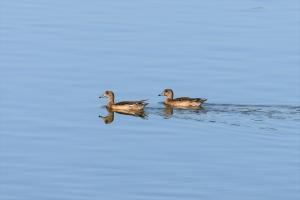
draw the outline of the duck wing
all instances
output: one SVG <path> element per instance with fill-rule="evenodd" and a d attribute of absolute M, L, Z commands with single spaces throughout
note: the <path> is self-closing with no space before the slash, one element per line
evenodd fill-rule
<path fill-rule="evenodd" d="M 198 102 L 202 102 L 202 103 L 206 101 L 208 99 L 201 98 L 197 98 L 183 97 L 179 97 L 181 98 L 176 98 L 173 100 L 178 101 L 189 101 Z"/>
<path fill-rule="evenodd" d="M 114 104 L 117 105 L 144 105 L 145 106 L 149 104 L 146 102 L 148 100 L 141 100 L 139 101 L 124 101 L 116 103 Z"/>

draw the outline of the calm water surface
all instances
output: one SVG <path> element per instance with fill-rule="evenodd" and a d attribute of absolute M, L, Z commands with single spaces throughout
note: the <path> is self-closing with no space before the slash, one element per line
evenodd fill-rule
<path fill-rule="evenodd" d="M 278 1 L 255 0 L 235 1 L 181 1 L 177 0 L 157 1 L 125 1 L 121 0 L 105 1 L 75 1 L 5 0 L 0 2 L 0 166 L 0 200 L 63 199 L 78 200 L 119 199 L 137 200 L 144 199 L 183 199 L 188 200 L 208 199 L 295 200 L 300 198 L 300 25 L 300 6 L 298 0 Z M 150 103 L 143 118 L 108 112 L 103 106 L 106 102 L 97 98 L 106 88 L 115 91 L 117 100 L 149 99 Z M 174 88 L 175 96 L 203 97 L 209 99 L 202 110 L 165 109 L 158 95 L 166 87 Z"/>

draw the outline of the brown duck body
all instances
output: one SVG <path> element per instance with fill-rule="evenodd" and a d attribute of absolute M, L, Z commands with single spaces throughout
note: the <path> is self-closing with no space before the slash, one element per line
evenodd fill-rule
<path fill-rule="evenodd" d="M 199 107 L 208 99 L 200 98 L 193 98 L 187 97 L 173 98 L 174 95 L 172 90 L 170 89 L 166 89 L 159 95 L 161 96 L 165 96 L 167 97 L 165 101 L 164 102 L 165 105 L 167 105 L 175 107 L 183 107 L 181 108 L 190 107 Z"/>
<path fill-rule="evenodd" d="M 170 99 L 167 98 L 164 102 L 166 105 L 169 105 L 177 107 L 194 107 L 201 106 L 206 100 L 207 99 L 197 98 L 181 97 L 180 98 Z"/>
<path fill-rule="evenodd" d="M 112 104 L 108 104 L 107 107 L 113 111 L 117 112 L 128 111 L 138 111 L 143 110 L 146 105 L 148 105 L 148 103 L 144 102 L 147 100 L 142 100 L 140 101 L 125 101 Z"/>

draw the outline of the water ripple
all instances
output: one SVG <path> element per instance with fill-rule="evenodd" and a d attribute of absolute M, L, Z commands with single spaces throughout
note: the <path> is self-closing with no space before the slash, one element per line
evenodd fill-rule
<path fill-rule="evenodd" d="M 281 126 L 287 126 L 291 125 L 294 126 L 294 123 L 300 123 L 300 106 L 280 105 L 253 105 L 231 104 L 218 104 L 208 103 L 203 108 L 185 109 L 181 109 L 170 107 L 157 107 L 147 107 L 143 115 L 131 114 L 129 113 L 125 115 L 132 115 L 130 116 L 140 117 L 144 119 L 151 119 L 151 115 L 156 116 L 160 116 L 164 119 L 168 119 L 173 118 L 177 119 L 195 121 L 202 122 L 217 123 L 226 124 L 232 126 L 255 127 L 261 129 L 278 130 Z M 114 121 L 114 113 L 109 113 L 105 116 L 101 116 L 105 123 L 110 123 Z M 123 112 L 118 114 L 124 114 Z"/>

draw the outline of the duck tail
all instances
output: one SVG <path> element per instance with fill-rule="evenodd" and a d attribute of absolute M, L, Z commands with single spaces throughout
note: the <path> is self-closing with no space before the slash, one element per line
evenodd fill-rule
<path fill-rule="evenodd" d="M 197 102 L 198 101 L 202 103 L 208 100 L 204 98 L 197 98 Z"/>
<path fill-rule="evenodd" d="M 147 99 L 143 99 L 145 100 L 140 100 L 140 102 L 143 103 L 141 104 L 145 106 L 149 104 L 147 101 L 149 100 Z"/>

